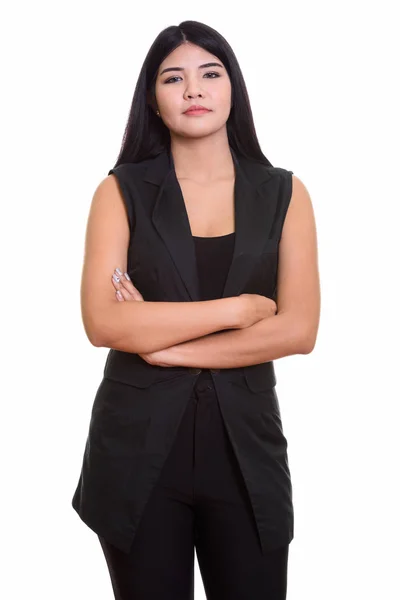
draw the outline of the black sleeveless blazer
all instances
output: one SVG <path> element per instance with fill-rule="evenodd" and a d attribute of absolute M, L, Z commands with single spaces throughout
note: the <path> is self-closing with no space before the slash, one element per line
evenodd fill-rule
<path fill-rule="evenodd" d="M 164 464 L 193 388 L 201 369 L 150 365 L 137 354 L 110 349 L 93 405 L 80 476 L 72 501 L 73 507 L 87 526 L 125 552 L 129 552 L 143 509 Z M 263 551 L 288 543 L 293 539 L 293 512 L 291 480 L 287 454 L 287 441 L 283 433 L 273 361 L 245 367 L 211 370 L 223 417 L 249 493 Z M 184 200 L 176 174 L 172 154 L 166 149 L 154 158 L 137 163 L 124 163 L 109 171 L 117 177 L 128 211 L 131 235 L 128 251 L 127 271 L 146 301 L 192 302 L 200 300 L 195 248 Z M 292 171 L 268 166 L 240 156 L 230 147 L 235 169 L 235 241 L 233 255 L 222 296 L 226 298 L 244 293 L 260 294 L 275 299 L 280 236 L 292 191 Z"/>

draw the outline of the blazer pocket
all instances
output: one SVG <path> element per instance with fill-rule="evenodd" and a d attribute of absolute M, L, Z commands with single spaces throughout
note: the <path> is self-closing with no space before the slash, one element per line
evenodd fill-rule
<path fill-rule="evenodd" d="M 187 374 L 187 369 L 171 367 L 160 367 L 151 365 L 147 363 L 133 354 L 116 351 L 110 351 L 104 370 L 104 378 L 140 388 L 147 388 L 153 384 L 170 380 Z"/>
<path fill-rule="evenodd" d="M 256 392 L 254 393 L 272 388 L 276 385 L 276 378 L 273 363 L 271 360 L 268 362 L 242 368 L 245 376 L 246 382 L 251 391 Z"/>
<path fill-rule="evenodd" d="M 122 414 L 119 417 L 116 413 L 106 412 L 103 414 L 98 414 L 92 421 L 90 428 L 90 434 L 89 438 L 93 452 L 99 457 L 110 460 L 123 457 L 132 458 L 145 449 L 146 442 L 151 420 L 150 416 L 143 418 L 130 418 Z"/>
<path fill-rule="evenodd" d="M 125 373 L 123 372 L 111 372 L 104 375 L 105 378 L 111 380 L 128 385 L 140 388 L 146 388 L 156 383 L 160 383 L 183 376 L 182 372 L 166 373 L 162 375 L 144 371 L 136 370 L 136 368 L 130 372 Z M 183 372 L 186 376 L 188 372 Z"/>
<path fill-rule="evenodd" d="M 272 408 L 258 413 L 259 414 L 250 413 L 245 416 L 246 422 L 255 437 L 268 455 L 268 461 L 276 461 L 281 464 L 281 473 L 284 472 L 289 476 L 290 472 L 288 467 L 287 452 L 288 443 L 283 430 L 280 412 L 276 408 Z M 267 394 L 271 394 L 271 402 L 276 392 L 273 389 Z"/>

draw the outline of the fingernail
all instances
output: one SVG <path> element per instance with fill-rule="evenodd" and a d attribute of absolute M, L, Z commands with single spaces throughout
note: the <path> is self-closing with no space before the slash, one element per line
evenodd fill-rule
<path fill-rule="evenodd" d="M 120 278 L 115 275 L 115 273 L 113 273 L 113 278 L 115 282 L 119 283 L 120 279 Z"/>
<path fill-rule="evenodd" d="M 122 275 L 122 271 L 117 267 L 115 270 L 119 275 Z"/>
<path fill-rule="evenodd" d="M 124 275 L 126 278 L 126 279 L 130 281 L 130 277 L 129 277 L 128 273 L 125 272 Z"/>
<path fill-rule="evenodd" d="M 119 298 L 122 298 L 122 295 L 120 291 L 118 290 L 117 289 L 116 294 Z"/>

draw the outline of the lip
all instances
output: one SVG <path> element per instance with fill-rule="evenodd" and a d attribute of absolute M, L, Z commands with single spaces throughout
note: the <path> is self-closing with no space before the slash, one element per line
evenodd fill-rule
<path fill-rule="evenodd" d="M 210 112 L 210 109 L 205 108 L 204 106 L 198 105 L 193 105 L 185 111 L 184 110 L 184 114 L 200 114 L 208 112 Z"/>

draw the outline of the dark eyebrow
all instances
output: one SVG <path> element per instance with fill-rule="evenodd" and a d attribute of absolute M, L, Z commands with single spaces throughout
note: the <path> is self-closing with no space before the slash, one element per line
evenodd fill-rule
<path fill-rule="evenodd" d="M 215 62 L 211 62 L 200 65 L 198 68 L 200 69 L 203 68 L 213 67 L 211 66 L 218 67 L 224 68 L 222 67 L 224 66 L 219 63 Z M 168 67 L 170 68 L 166 68 L 158 75 L 160 76 L 166 72 L 171 71 L 182 71 L 185 69 L 181 67 Z"/>

